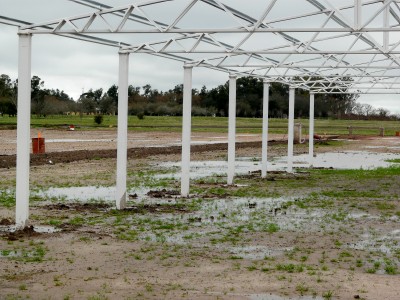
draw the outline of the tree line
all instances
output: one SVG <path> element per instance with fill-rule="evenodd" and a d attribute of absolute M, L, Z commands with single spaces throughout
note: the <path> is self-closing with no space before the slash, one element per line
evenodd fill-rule
<path fill-rule="evenodd" d="M 37 76 L 33 76 L 31 82 L 31 99 L 32 114 L 44 117 L 55 114 L 118 114 L 118 88 L 115 84 L 105 90 L 101 88 L 91 89 L 84 93 L 75 101 L 63 91 L 58 89 L 45 89 L 43 80 Z M 159 91 L 148 84 L 142 87 L 129 85 L 128 92 L 128 107 L 130 115 L 146 116 L 178 116 L 182 114 L 183 91 L 183 84 L 177 85 L 173 88 L 166 91 Z M 384 108 L 375 108 L 368 104 L 357 103 L 357 95 L 349 94 L 331 94 L 321 95 L 317 94 L 315 98 L 315 117 L 320 118 L 357 119 L 400 119 L 400 115 L 394 115 Z M 208 90 L 206 86 L 192 90 L 192 115 L 197 116 L 228 116 L 229 81 L 224 84 Z M 243 77 L 237 79 L 237 117 L 262 117 L 263 82 L 259 79 L 250 77 Z M 0 115 L 7 114 L 14 117 L 17 113 L 17 94 L 18 80 L 12 80 L 8 75 L 2 74 L 0 78 Z M 288 85 L 279 83 L 270 83 L 269 116 L 273 118 L 286 118 L 288 113 L 288 105 L 289 89 Z M 295 118 L 307 118 L 309 114 L 309 102 L 310 96 L 308 91 L 296 89 L 296 95 Z"/>

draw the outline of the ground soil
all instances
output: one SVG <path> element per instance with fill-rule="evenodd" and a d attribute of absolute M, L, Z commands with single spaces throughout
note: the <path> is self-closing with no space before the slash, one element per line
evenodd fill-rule
<path fill-rule="evenodd" d="M 400 299 L 400 275 L 371 274 L 353 266 L 356 257 L 369 256 L 357 251 L 351 252 L 352 257 L 337 264 L 333 262 L 343 251 L 334 241 L 351 244 L 369 228 L 375 228 L 376 232 L 399 229 L 399 219 L 385 222 L 381 218 L 356 221 L 345 228 L 331 223 L 331 231 L 320 230 L 284 231 L 276 234 L 249 232 L 246 236 L 246 243 L 260 247 L 310 249 L 306 264 L 310 266 L 328 265 L 327 270 L 306 270 L 302 272 L 278 272 L 268 270 L 270 264 L 286 264 L 290 261 L 287 255 L 275 256 L 272 261 L 236 258 L 223 246 L 217 247 L 207 242 L 195 244 L 135 239 L 129 239 L 129 230 L 122 222 L 144 217 L 155 220 L 153 226 L 163 226 L 161 216 L 167 215 L 189 221 L 185 226 L 192 228 L 205 221 L 192 212 L 190 207 L 184 203 L 176 204 L 173 200 L 179 196 L 179 181 L 175 190 L 149 189 L 147 196 L 155 201 L 142 205 L 136 203 L 137 195 L 131 195 L 129 209 L 119 213 L 113 212 L 112 205 L 105 203 L 32 203 L 31 208 L 31 224 L 37 226 L 52 225 L 56 221 L 59 232 L 37 233 L 30 227 L 14 233 L 1 232 L 0 250 L 23 249 L 26 257 L 9 258 L 0 252 L 0 299 L 236 299 L 300 299 L 301 295 L 329 299 Z M 52 140 L 81 139 L 70 143 L 57 141 L 49 143 L 45 154 L 31 156 L 31 184 L 33 188 L 61 186 L 111 185 L 115 178 L 115 132 L 103 131 L 77 132 L 66 132 L 48 130 L 41 133 Z M 159 162 L 180 160 L 179 133 L 157 133 L 130 133 L 128 154 L 130 158 L 128 168 L 129 172 L 136 173 L 153 168 Z M 192 146 L 192 160 L 212 160 L 226 157 L 226 134 L 195 133 L 193 139 L 197 144 Z M 0 170 L 3 180 L 2 189 L 12 188 L 15 176 L 15 130 L 2 130 L 1 134 L 5 141 L 0 148 Z M 345 144 L 340 150 L 354 150 L 370 146 L 377 151 L 398 153 L 395 147 L 400 142 L 392 138 L 352 137 L 353 141 Z M 238 135 L 237 156 L 259 156 L 261 149 L 260 135 Z M 271 136 L 269 156 L 284 155 L 286 151 L 285 136 Z M 14 207 L 0 207 L 0 225 L 4 227 L 14 223 Z M 316 153 L 337 150 L 322 140 L 316 147 Z M 279 208 L 270 212 L 276 217 L 284 217 L 292 211 Z M 269 180 L 284 180 L 288 176 L 281 173 L 270 174 Z M 294 148 L 297 153 L 308 153 L 307 145 L 299 145 Z M 304 173 L 296 177 L 300 183 L 308 177 Z M 211 185 L 222 186 L 217 184 L 199 182 L 198 186 Z M 204 198 L 225 197 L 219 195 L 203 195 Z M 212 220 L 226 217 L 211 214 Z M 211 141 L 223 141 L 219 143 L 200 145 Z M 216 226 L 214 231 L 225 230 Z M 172 201 L 171 205 L 165 206 L 165 202 Z M 235 190 L 239 187 L 223 187 Z M 139 226 L 132 229 L 141 231 Z M 249 174 L 249 178 L 257 175 Z M 128 238 L 120 238 L 121 234 Z"/>

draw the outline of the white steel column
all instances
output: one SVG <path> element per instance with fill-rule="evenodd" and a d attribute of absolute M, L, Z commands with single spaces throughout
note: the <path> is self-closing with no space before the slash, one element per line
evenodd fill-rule
<path fill-rule="evenodd" d="M 32 39 L 31 35 L 23 34 L 19 34 L 19 41 L 18 75 L 18 85 L 17 140 L 16 182 L 16 225 L 18 229 L 21 229 L 28 225 L 29 213 L 29 182 L 30 160 L 30 129 L 31 107 L 31 47 Z"/>
<path fill-rule="evenodd" d="M 228 140 L 228 165 L 227 184 L 232 185 L 234 180 L 235 168 L 235 158 L 236 136 L 236 84 L 237 76 L 231 74 L 229 77 L 229 117 Z"/>
<path fill-rule="evenodd" d="M 191 151 L 190 147 L 191 141 L 191 122 L 192 100 L 192 74 L 193 66 L 184 66 L 184 75 L 183 98 L 183 106 L 182 129 L 182 157 L 181 168 L 182 172 L 181 177 L 181 193 L 182 197 L 188 197 L 190 189 L 190 159 Z"/>
<path fill-rule="evenodd" d="M 116 205 L 117 209 L 123 209 L 126 207 L 127 195 L 127 156 L 128 134 L 128 82 L 129 60 L 129 54 L 123 53 L 119 53 L 119 72 L 118 95 L 118 127 L 117 150 L 117 169 L 116 192 Z"/>
<path fill-rule="evenodd" d="M 311 93 L 310 96 L 310 102 L 309 121 L 309 162 L 310 166 L 313 166 L 314 146 L 314 118 L 315 112 L 314 114 L 315 101 L 315 97 L 314 93 Z"/>
<path fill-rule="evenodd" d="M 262 161 L 261 176 L 262 178 L 266 178 L 267 174 L 267 163 L 268 141 L 268 124 L 269 102 L 269 91 L 270 83 L 265 81 L 264 80 L 263 99 L 263 110 L 262 141 Z"/>
<path fill-rule="evenodd" d="M 288 124 L 288 155 L 287 168 L 287 172 L 292 173 L 293 171 L 293 164 L 294 134 L 294 116 L 295 96 L 295 88 L 291 87 L 290 86 L 289 93 L 289 114 L 288 119 L 289 117 Z"/>

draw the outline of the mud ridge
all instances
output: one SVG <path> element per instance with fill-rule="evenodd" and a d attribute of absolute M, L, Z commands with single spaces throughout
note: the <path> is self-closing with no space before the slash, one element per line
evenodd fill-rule
<path fill-rule="evenodd" d="M 67 163 L 84 160 L 116 158 L 117 154 L 116 148 L 111 150 L 81 150 L 71 151 L 53 152 L 42 154 L 30 154 L 30 162 L 31 166 L 36 166 L 48 164 Z M 181 146 L 169 146 L 167 147 L 140 147 L 128 149 L 128 158 L 144 158 L 157 155 L 162 155 L 181 154 Z M 195 145 L 191 145 L 191 152 L 196 153 L 209 152 L 221 150 L 227 150 L 229 144 L 225 143 L 216 143 L 218 144 Z M 0 155 L 0 168 L 11 168 L 16 166 L 16 155 Z M 247 148 L 258 148 L 262 146 L 261 142 L 241 142 L 236 144 L 236 149 Z M 269 141 L 269 144 L 282 144 L 286 141 Z"/>

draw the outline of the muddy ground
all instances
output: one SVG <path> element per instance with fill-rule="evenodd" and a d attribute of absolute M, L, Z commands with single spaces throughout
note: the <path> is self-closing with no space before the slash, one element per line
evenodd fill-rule
<path fill-rule="evenodd" d="M 158 135 L 156 144 L 147 142 L 150 147 L 131 149 L 128 170 L 129 201 L 127 210 L 116 211 L 112 202 L 95 200 L 68 200 L 59 196 L 40 196 L 40 191 L 55 187 L 68 190 L 77 187 L 94 186 L 113 187 L 115 180 L 115 151 L 111 146 L 93 150 L 86 149 L 88 142 L 71 142 L 72 146 L 67 152 L 62 142 L 49 143 L 54 149 L 46 154 L 32 158 L 31 177 L 31 226 L 20 232 L 2 232 L 0 243 L 0 299 L 279 299 L 399 299 L 400 207 L 399 174 L 383 175 L 329 173 L 325 170 L 311 172 L 305 169 L 291 175 L 281 171 L 271 172 L 264 181 L 255 173 L 238 175 L 234 186 L 225 186 L 225 176 L 212 175 L 192 180 L 191 197 L 184 199 L 179 198 L 179 181 L 174 175 L 180 170 L 164 166 L 162 162 L 179 162 L 180 148 L 170 143 L 174 139 L 179 139 L 178 133 L 141 134 L 144 140 L 153 140 Z M 353 150 L 399 153 L 400 139 L 369 137 L 337 142 L 322 142 L 316 146 L 316 153 Z M 0 159 L 9 160 L 0 170 L 2 178 L 1 184 L 0 227 L 5 230 L 14 224 L 14 206 L 12 202 L 15 174 L 11 152 Z M 226 143 L 207 145 L 194 145 L 192 159 L 205 162 L 226 159 Z M 238 136 L 237 156 L 256 161 L 261 151 L 260 137 L 256 135 Z M 269 158 L 285 155 L 286 150 L 284 136 L 279 136 L 269 145 Z M 195 133 L 194 141 L 223 141 L 225 135 Z M 82 133 L 82 141 L 95 137 L 102 140 L 108 132 L 88 132 L 87 137 Z M 296 145 L 296 154 L 307 153 L 307 145 Z M 63 139 L 62 133 L 52 132 L 52 139 Z"/>

